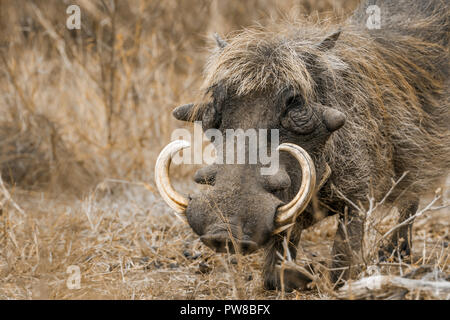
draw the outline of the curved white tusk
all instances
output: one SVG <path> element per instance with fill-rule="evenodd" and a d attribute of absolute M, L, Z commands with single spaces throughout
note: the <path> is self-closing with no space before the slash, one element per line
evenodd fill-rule
<path fill-rule="evenodd" d="M 170 182 L 169 171 L 171 162 L 176 153 L 186 148 L 190 147 L 190 143 L 183 140 L 175 140 L 164 148 L 159 155 L 155 167 L 155 175 L 156 185 L 162 197 L 169 206 L 174 210 L 177 217 L 185 223 L 186 219 L 184 215 L 186 209 L 188 205 L 188 199 L 174 190 Z"/>
<path fill-rule="evenodd" d="M 276 222 L 279 225 L 284 225 L 293 223 L 298 216 L 305 210 L 311 199 L 315 190 L 316 176 L 316 172 L 314 164 L 310 156 L 304 149 L 297 145 L 289 143 L 283 143 L 277 149 L 277 151 L 285 151 L 295 157 L 300 164 L 302 172 L 302 182 L 298 193 L 291 202 L 277 209 Z M 286 228 L 278 228 L 282 231 Z"/>

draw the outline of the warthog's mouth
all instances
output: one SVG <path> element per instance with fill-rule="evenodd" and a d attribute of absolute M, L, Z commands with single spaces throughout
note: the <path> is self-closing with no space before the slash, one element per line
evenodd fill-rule
<path fill-rule="evenodd" d="M 226 231 L 225 233 L 209 234 L 201 236 L 200 239 L 203 243 L 214 250 L 219 253 L 234 253 L 237 251 L 243 254 L 250 254 L 256 251 L 259 247 L 257 243 L 251 240 L 238 239 L 230 236 Z"/>
<path fill-rule="evenodd" d="M 299 190 L 295 197 L 288 203 L 279 207 L 274 216 L 274 227 L 273 234 L 278 234 L 290 228 L 294 223 L 296 219 L 307 207 L 312 197 L 315 190 L 316 178 L 316 172 L 314 164 L 310 156 L 304 149 L 297 145 L 289 143 L 285 143 L 278 146 L 277 151 L 284 151 L 290 154 L 297 160 L 300 165 L 302 173 L 302 178 Z M 177 217 L 186 222 L 186 210 L 189 204 L 189 200 L 186 197 L 175 191 L 171 184 L 169 174 L 169 170 L 172 159 L 176 153 L 186 148 L 190 147 L 190 143 L 183 140 L 178 140 L 171 143 L 164 148 L 158 157 L 155 168 L 155 177 L 157 187 L 162 197 L 169 206 L 174 210 Z M 218 235 L 206 236 L 202 240 L 206 245 L 210 244 L 214 241 L 219 241 L 220 243 L 215 243 L 215 248 L 220 250 L 227 249 L 228 240 Z M 244 247 L 249 251 L 254 250 L 254 242 L 240 239 L 239 247 Z"/>

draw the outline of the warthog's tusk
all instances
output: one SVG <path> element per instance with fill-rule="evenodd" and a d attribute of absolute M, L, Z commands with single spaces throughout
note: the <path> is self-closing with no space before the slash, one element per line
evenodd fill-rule
<path fill-rule="evenodd" d="M 291 143 L 280 144 L 276 151 L 286 151 L 296 158 L 296 159 L 300 164 L 302 172 L 302 182 L 298 193 L 291 202 L 277 209 L 276 223 L 281 226 L 295 222 L 295 219 L 305 210 L 311 199 L 315 190 L 316 176 L 315 166 L 311 158 L 307 152 L 299 146 Z M 281 228 L 276 229 L 282 231 L 286 229 L 281 227 Z"/>
<path fill-rule="evenodd" d="M 188 204 L 188 199 L 174 190 L 171 184 L 169 174 L 169 170 L 172 159 L 176 153 L 186 148 L 190 147 L 190 143 L 183 140 L 176 140 L 165 147 L 159 155 L 155 167 L 155 175 L 156 185 L 162 197 L 169 206 L 174 210 L 177 217 L 186 223 L 185 215 L 184 214 Z"/>

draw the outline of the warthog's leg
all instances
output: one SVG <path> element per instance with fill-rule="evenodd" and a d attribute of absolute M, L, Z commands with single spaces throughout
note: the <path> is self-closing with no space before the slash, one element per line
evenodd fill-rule
<path fill-rule="evenodd" d="M 361 252 L 361 245 L 363 233 L 363 221 L 357 214 L 353 214 L 351 209 L 347 214 L 339 216 L 339 222 L 332 251 L 332 255 L 333 263 L 332 261 L 331 280 L 339 285 L 343 284 L 343 281 L 348 279 L 358 271 L 355 265 L 360 262 Z"/>
<path fill-rule="evenodd" d="M 410 256 L 411 252 L 412 242 L 412 228 L 414 220 L 409 223 L 401 227 L 395 231 L 388 245 L 382 248 L 379 252 L 379 256 L 380 260 L 387 260 L 390 256 L 397 260 L 399 256 L 402 258 Z M 400 214 L 398 223 L 401 223 L 406 220 L 417 212 L 419 201 L 420 200 L 416 199 L 399 207 Z"/>
<path fill-rule="evenodd" d="M 270 290 L 282 289 L 281 282 L 281 277 L 284 281 L 284 291 L 290 292 L 294 289 L 305 289 L 310 280 L 298 271 L 290 269 L 284 269 L 282 277 L 281 276 L 280 271 L 276 266 L 280 263 L 280 259 L 277 254 L 278 251 L 282 256 L 284 253 L 284 249 L 283 245 L 284 239 L 282 236 L 276 236 L 267 247 L 263 274 L 264 280 L 264 285 L 265 289 Z M 300 226 L 295 226 L 291 236 L 288 246 L 291 257 L 294 261 L 297 254 L 297 247 L 300 240 L 302 229 Z"/>

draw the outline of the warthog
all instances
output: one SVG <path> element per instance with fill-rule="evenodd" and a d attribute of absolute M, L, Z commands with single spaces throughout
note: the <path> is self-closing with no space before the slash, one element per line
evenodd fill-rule
<path fill-rule="evenodd" d="M 385 1 L 365 1 L 347 21 L 338 26 L 305 22 L 267 28 L 259 27 L 248 29 L 228 40 L 216 38 L 218 46 L 207 64 L 205 73 L 204 98 L 200 102 L 179 107 L 173 113 L 177 119 L 185 121 L 202 121 L 203 130 L 215 128 L 223 132 L 227 129 L 279 129 L 279 170 L 274 175 L 262 176 L 260 171 L 262 164 L 216 164 L 200 169 L 194 178 L 197 183 L 211 185 L 205 193 L 185 198 L 171 187 L 168 172 L 171 156 L 189 145 L 182 141 L 173 142 L 161 153 L 156 166 L 157 185 L 166 202 L 185 218 L 204 244 L 219 252 L 251 253 L 265 246 L 264 284 L 267 289 L 304 287 L 305 279 L 296 270 L 286 270 L 281 278 L 277 252 L 283 252 L 283 238 L 288 237 L 290 254 L 294 258 L 302 230 L 311 226 L 324 216 L 339 214 L 340 221 L 332 251 L 334 259 L 331 276 L 334 281 L 349 278 L 348 270 L 361 246 L 362 218 L 349 202 L 367 204 L 369 194 L 380 200 L 392 188 L 392 182 L 408 172 L 385 202 L 398 208 L 402 222 L 416 212 L 420 196 L 434 189 L 450 169 L 449 55 L 450 15 L 448 1 L 437 0 Z M 411 246 L 411 222 L 398 230 L 381 254 L 409 255 Z M 376 7 L 381 16 L 378 27 L 368 28 L 368 6 Z M 225 145 L 213 141 L 217 150 Z"/>

